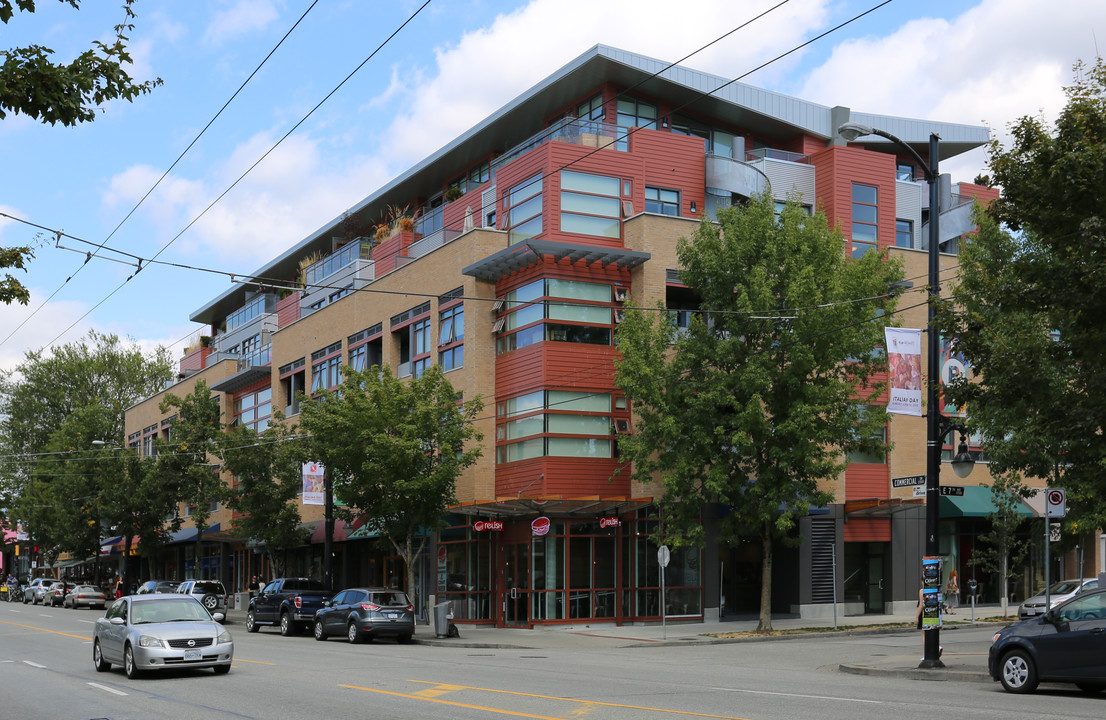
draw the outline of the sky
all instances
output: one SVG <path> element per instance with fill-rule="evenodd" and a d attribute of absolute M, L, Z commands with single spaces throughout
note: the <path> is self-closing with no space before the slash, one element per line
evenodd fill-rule
<path fill-rule="evenodd" d="M 133 78 L 164 81 L 151 94 L 105 104 L 93 122 L 65 128 L 10 114 L 0 121 L 0 214 L 0 238 L 0 247 L 32 245 L 35 254 L 26 271 L 13 273 L 32 292 L 29 305 L 0 305 L 0 370 L 13 369 L 31 352 L 78 340 L 92 330 L 120 335 L 148 349 L 166 345 L 176 359 L 201 328 L 188 315 L 230 286 L 227 276 L 192 268 L 249 274 L 591 47 L 606 44 L 669 62 L 692 55 L 681 64 L 828 106 L 843 105 L 860 112 L 986 125 L 1001 142 L 1011 121 L 1028 114 L 1055 119 L 1079 59 L 1091 64 L 1106 41 L 1106 4 L 1100 0 L 1054 0 L 1046 5 L 1028 0 L 712 0 L 684 0 L 676 5 L 588 0 L 137 0 L 129 39 Z M 109 42 L 123 3 L 86 0 L 79 12 L 65 3 L 39 2 L 36 14 L 17 13 L 0 34 L 0 48 L 43 44 L 67 62 L 97 40 Z M 970 181 L 987 168 L 982 148 L 940 163 L 954 181 Z M 135 267 L 85 254 L 101 243 L 107 248 L 183 266 L 148 265 L 130 279 Z M 81 240 L 54 242 L 58 229 Z M 862 18 L 812 40 L 869 9 Z"/>

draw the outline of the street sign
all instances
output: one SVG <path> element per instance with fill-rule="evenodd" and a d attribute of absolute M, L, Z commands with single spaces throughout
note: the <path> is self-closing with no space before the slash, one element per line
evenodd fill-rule
<path fill-rule="evenodd" d="M 964 486 L 940 486 L 940 496 L 964 496 L 965 492 Z"/>
<path fill-rule="evenodd" d="M 1066 494 L 1063 489 L 1054 488 L 1046 490 L 1046 518 L 1061 518 L 1066 516 Z"/>
<path fill-rule="evenodd" d="M 912 488 L 912 496 L 916 498 L 923 498 L 927 496 L 927 488 L 924 486 L 916 486 Z"/>
<path fill-rule="evenodd" d="M 658 548 L 658 561 L 661 567 L 667 567 L 670 560 L 670 550 L 667 545 L 663 545 Z"/>
<path fill-rule="evenodd" d="M 909 476 L 894 478 L 891 479 L 891 484 L 892 488 L 901 488 L 915 486 L 925 485 L 926 481 L 926 475 L 912 475 L 914 476 Z"/>

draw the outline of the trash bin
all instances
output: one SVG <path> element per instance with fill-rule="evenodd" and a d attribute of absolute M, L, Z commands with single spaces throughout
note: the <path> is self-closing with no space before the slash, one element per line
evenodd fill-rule
<path fill-rule="evenodd" d="M 452 616 L 450 600 L 445 602 L 435 604 L 433 613 L 434 631 L 436 637 L 440 638 L 444 638 L 448 636 L 450 623 Z"/>

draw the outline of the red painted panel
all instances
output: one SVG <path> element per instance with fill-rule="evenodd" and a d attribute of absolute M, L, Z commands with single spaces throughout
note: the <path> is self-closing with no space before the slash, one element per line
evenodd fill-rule
<path fill-rule="evenodd" d="M 890 497 L 890 483 L 889 470 L 887 464 L 869 464 L 853 463 L 848 466 L 845 473 L 846 495 L 846 500 L 857 500 L 873 498 L 886 499 Z"/>
<path fill-rule="evenodd" d="M 300 315 L 300 310 L 299 306 L 300 292 L 295 292 L 282 299 L 278 300 L 276 307 L 276 311 L 278 324 L 278 328 L 283 328 L 299 319 Z"/>
<path fill-rule="evenodd" d="M 179 367 L 179 371 L 183 373 L 191 371 L 198 371 L 206 368 L 206 358 L 213 350 L 209 347 L 200 347 L 184 356 L 180 361 Z"/>
<path fill-rule="evenodd" d="M 853 518 L 845 520 L 843 536 L 845 542 L 889 542 L 891 538 L 891 522 L 889 518 Z"/>

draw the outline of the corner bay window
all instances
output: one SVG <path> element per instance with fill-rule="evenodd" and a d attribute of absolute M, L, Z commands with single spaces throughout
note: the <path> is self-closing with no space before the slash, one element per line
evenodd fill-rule
<path fill-rule="evenodd" d="M 506 219 L 508 230 L 508 244 L 513 245 L 530 239 L 542 233 L 542 176 L 539 174 L 511 188 L 505 200 L 507 207 Z"/>
<path fill-rule="evenodd" d="M 271 404 L 272 392 L 271 388 L 266 388 L 253 392 L 242 393 L 236 396 L 234 402 L 234 424 L 247 426 L 260 433 L 268 427 L 272 411 Z"/>
<path fill-rule="evenodd" d="M 612 458 L 611 419 L 611 394 L 575 391 L 540 390 L 502 401 L 497 404 L 496 460 L 498 464 L 542 456 Z"/>
<path fill-rule="evenodd" d="M 620 235 L 621 201 L 621 182 L 619 178 L 582 173 L 565 170 L 561 172 L 561 231 L 618 239 Z"/>
<path fill-rule="evenodd" d="M 611 345 L 611 286 L 607 284 L 549 278 L 535 281 L 507 293 L 503 321 L 503 336 L 497 339 L 497 353 L 501 354 L 542 341 L 551 341 L 606 345 Z M 559 302 L 550 299 L 542 302 L 543 298 L 559 298 L 576 302 Z"/>

